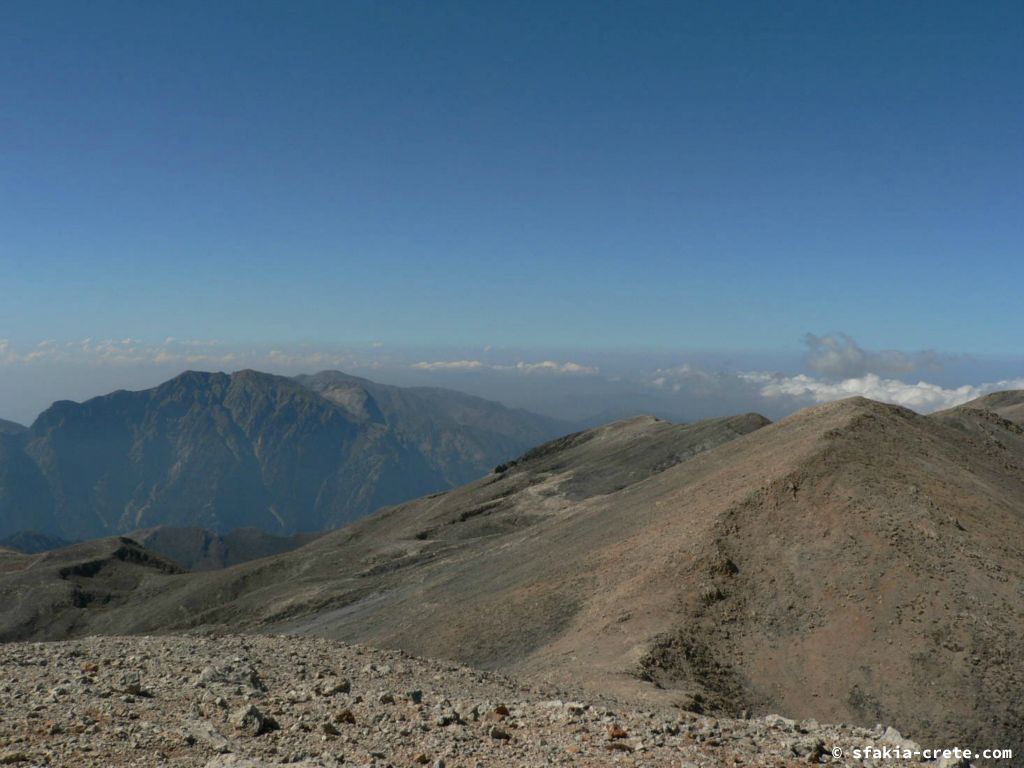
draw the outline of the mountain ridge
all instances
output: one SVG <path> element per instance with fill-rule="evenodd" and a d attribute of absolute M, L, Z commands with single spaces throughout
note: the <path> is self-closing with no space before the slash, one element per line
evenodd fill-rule
<path fill-rule="evenodd" d="M 333 527 L 387 504 L 464 482 L 489 470 L 494 464 L 561 430 L 557 422 L 453 392 L 447 395 L 449 411 L 465 401 L 478 410 L 506 418 L 505 428 L 497 417 L 491 429 L 462 425 L 439 409 L 428 417 L 421 415 L 433 406 L 415 393 L 373 384 L 374 391 L 397 402 L 385 416 L 364 384 L 348 386 L 377 412 L 369 419 L 292 378 L 245 370 L 230 374 L 187 371 L 151 389 L 131 392 L 123 389 L 79 403 L 58 400 L 21 433 L 0 437 L 0 535 L 28 528 L 74 540 L 162 525 L 203 527 L 218 532 L 253 526 L 284 535 Z"/>
<path fill-rule="evenodd" d="M 19 423 L 3 419 L 0 419 L 0 434 L 19 434 L 27 430 L 27 427 Z"/>

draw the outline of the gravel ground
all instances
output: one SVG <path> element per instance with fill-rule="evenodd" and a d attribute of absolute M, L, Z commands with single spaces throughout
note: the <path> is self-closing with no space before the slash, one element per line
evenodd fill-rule
<path fill-rule="evenodd" d="M 285 764 L 304 766 L 425 766 L 442 767 L 511 766 L 780 766 L 818 763 L 862 765 L 860 761 L 832 758 L 832 749 L 866 744 L 898 744 L 902 738 L 892 730 L 820 725 L 813 721 L 794 722 L 777 716 L 744 720 L 714 719 L 676 710 L 642 711 L 617 701 L 577 701 L 565 692 L 520 684 L 510 678 L 441 662 L 320 639 L 231 635 L 225 636 L 100 637 L 53 643 L 19 643 L 0 646 L 0 766 L 196 766 L 204 768 L 258 768 Z"/>

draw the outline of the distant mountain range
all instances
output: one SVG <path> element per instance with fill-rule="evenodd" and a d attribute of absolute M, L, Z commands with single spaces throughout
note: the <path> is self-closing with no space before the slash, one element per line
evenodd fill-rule
<path fill-rule="evenodd" d="M 537 443 L 567 430 L 558 421 L 450 390 L 392 387 L 331 371 L 292 379 L 248 370 L 232 374 L 188 372 L 146 391 L 119 391 L 81 403 L 57 401 L 27 428 L 6 421 L 0 429 L 0 537 L 24 530 L 75 541 L 158 526 L 199 527 L 217 533 L 252 527 L 283 536 L 335 527 L 383 506 L 467 482 Z"/>

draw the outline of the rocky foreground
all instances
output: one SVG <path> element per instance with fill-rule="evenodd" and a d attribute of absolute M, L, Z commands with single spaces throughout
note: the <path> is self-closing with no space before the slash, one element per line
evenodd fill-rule
<path fill-rule="evenodd" d="M 250 636 L 165 636 L 157 637 L 100 637 L 53 643 L 19 643 L 0 646 L 0 766 L 177 766 L 257 768 L 287 764 L 312 767 L 359 766 L 594 766 L 778 766 L 815 764 L 862 765 L 850 753 L 866 744 L 915 748 L 892 729 L 821 725 L 813 721 L 796 722 L 777 716 L 743 720 L 709 718 L 673 709 L 642 711 L 615 701 L 576 700 L 572 694 L 519 683 L 506 677 L 408 655 L 310 638 Z"/>

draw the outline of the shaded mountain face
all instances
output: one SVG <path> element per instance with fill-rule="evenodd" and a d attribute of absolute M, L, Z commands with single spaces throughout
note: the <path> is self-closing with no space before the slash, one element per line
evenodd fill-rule
<path fill-rule="evenodd" d="M 200 527 L 218 532 L 251 526 L 282 535 L 334 527 L 375 509 L 479 476 L 496 463 L 559 431 L 555 422 L 454 393 L 439 396 L 451 413 L 457 411 L 462 397 L 473 407 L 498 414 L 491 429 L 462 422 L 443 413 L 427 415 L 439 398 L 404 394 L 396 388 L 373 388 L 386 402 L 382 408 L 365 385 L 348 385 L 346 403 L 340 395 L 328 397 L 296 380 L 250 371 L 229 374 L 188 372 L 153 389 L 139 392 L 120 391 L 82 403 L 58 402 L 42 414 L 25 433 L 0 436 L 0 534 L 29 529 L 77 540 L 157 526 Z M 318 383 L 330 376 L 310 377 Z"/>
<path fill-rule="evenodd" d="M 11 421 L 0 419 L 0 434 L 18 434 L 27 430 L 27 427 Z"/>
<path fill-rule="evenodd" d="M 208 574 L 157 574 L 134 592 L 114 596 L 101 611 L 78 608 L 58 625 L 81 635 L 211 628 L 317 635 L 406 650 L 598 691 L 716 713 L 755 712 L 871 725 L 884 721 L 924 743 L 1024 745 L 1024 645 L 1024 427 L 977 403 L 930 416 L 857 398 L 807 409 L 771 425 L 755 415 L 678 426 L 645 417 L 550 441 L 491 475 L 450 491 L 384 509 L 292 552 Z M 39 602 L 47 574 L 27 580 L 0 577 L 0 603 Z M 56 638 L 50 625 L 6 625 L 6 636 Z"/>
<path fill-rule="evenodd" d="M 34 554 L 68 546 L 72 543 L 57 536 L 48 535 L 29 530 L 21 530 L 0 539 L 0 547 L 8 548 L 24 554 Z"/>
<path fill-rule="evenodd" d="M 0 433 L 0 535 L 9 535 L 19 531 L 45 532 L 50 535 L 56 535 L 60 530 L 54 518 L 54 504 L 50 485 L 40 468 L 25 451 L 27 432 L 18 435 Z"/>
<path fill-rule="evenodd" d="M 519 454 L 528 448 L 565 431 L 564 425 L 545 417 L 466 394 L 445 389 L 420 387 L 406 388 L 384 385 L 336 371 L 326 371 L 313 375 L 297 376 L 294 380 L 344 409 L 352 419 L 360 423 L 386 423 L 399 440 L 417 447 L 432 465 L 442 472 L 449 485 L 459 485 L 479 477 L 498 463 Z"/>

